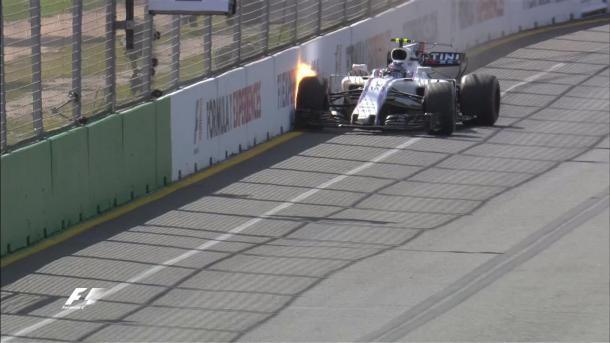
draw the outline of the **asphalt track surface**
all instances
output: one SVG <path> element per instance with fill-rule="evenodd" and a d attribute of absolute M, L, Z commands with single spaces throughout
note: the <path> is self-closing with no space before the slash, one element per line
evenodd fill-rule
<path fill-rule="evenodd" d="M 584 26 L 548 32 L 507 44 L 478 56 L 470 65 L 498 77 L 504 94 L 500 118 L 495 127 L 460 128 L 451 138 L 439 138 L 416 133 L 403 134 L 329 130 L 309 132 L 248 161 L 94 229 L 2 269 L 1 333 L 3 341 L 366 341 L 443 340 L 528 341 L 609 341 L 608 286 L 609 87 L 609 25 Z M 61 310 L 75 287 L 106 288 L 108 293 L 96 303 L 81 310 Z"/>

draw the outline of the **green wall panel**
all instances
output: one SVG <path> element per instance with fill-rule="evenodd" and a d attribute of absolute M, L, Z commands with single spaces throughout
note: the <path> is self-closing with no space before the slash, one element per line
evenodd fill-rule
<path fill-rule="evenodd" d="M 121 114 L 123 121 L 124 160 L 125 166 L 124 172 L 125 180 L 125 184 L 132 196 L 137 197 L 156 189 L 156 156 L 155 151 L 156 139 L 155 103 L 148 103 L 136 107 Z"/>
<path fill-rule="evenodd" d="M 10 171 L 10 167 L 14 158 L 14 154 L 6 154 L 1 157 L 0 162 L 0 243 L 0 255 L 5 255 L 7 252 L 7 244 L 11 243 L 12 248 L 17 244 L 13 243 L 23 241 L 19 235 L 19 231 L 15 229 L 11 230 L 10 228 L 17 228 L 16 222 L 17 216 L 12 215 L 15 203 L 12 199 L 17 188 L 17 184 L 9 177 Z"/>
<path fill-rule="evenodd" d="M 2 218 L 2 225 L 0 229 L 3 247 L 2 251 L 6 251 L 7 244 L 11 244 L 11 251 L 26 246 L 28 242 L 33 243 L 44 238 L 44 231 L 50 227 L 53 210 L 51 203 L 51 170 L 50 145 L 48 141 L 43 141 L 18 150 L 2 158 Z"/>
<path fill-rule="evenodd" d="M 82 127 L 51 137 L 49 140 L 51 147 L 52 179 L 54 218 L 56 225 L 50 228 L 51 233 L 78 223 L 83 219 L 96 215 L 96 210 L 91 201 L 89 194 L 88 142 L 86 128 Z"/>
<path fill-rule="evenodd" d="M 156 108 L 156 159 L 157 163 L 156 168 L 156 173 L 157 187 L 160 188 L 171 182 L 171 102 L 170 97 L 165 97 L 155 102 Z"/>
<path fill-rule="evenodd" d="M 120 114 L 114 114 L 83 127 L 75 128 L 40 142 L 1 156 L 0 256 L 9 253 L 6 245 L 10 244 L 11 252 L 26 246 L 28 241 L 33 243 L 64 228 L 69 227 L 130 200 L 146 193 L 147 189 L 151 192 L 162 187 L 171 180 L 171 136 L 170 99 L 166 98 L 155 102 L 147 103 Z"/>
<path fill-rule="evenodd" d="M 101 212 L 105 211 L 116 205 L 124 203 L 130 199 L 129 192 L 125 183 L 124 170 L 123 143 L 123 123 L 121 115 L 112 115 L 87 126 L 88 135 L 89 159 L 89 182 L 90 198 L 93 205 Z"/>

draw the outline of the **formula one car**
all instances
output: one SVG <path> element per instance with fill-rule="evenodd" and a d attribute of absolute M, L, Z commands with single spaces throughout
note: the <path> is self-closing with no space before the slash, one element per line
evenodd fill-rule
<path fill-rule="evenodd" d="M 426 128 L 430 134 L 443 135 L 452 135 L 458 121 L 466 125 L 479 125 L 492 126 L 498 118 L 500 106 L 500 87 L 497 78 L 491 75 L 477 74 L 464 74 L 467 64 L 465 53 L 432 51 L 441 44 L 433 43 L 414 42 L 406 38 L 396 38 L 392 40 L 399 45 L 388 54 L 388 67 L 375 69 L 370 74 L 366 64 L 354 64 L 348 75 L 342 76 L 338 92 L 329 92 L 329 80 L 317 76 L 305 77 L 299 82 L 296 102 L 295 127 L 306 128 L 326 126 L 383 130 L 392 129 L 403 130 L 407 129 Z M 453 78 L 447 77 L 440 72 L 441 77 L 433 77 L 439 69 L 449 67 L 457 69 L 457 76 Z"/>

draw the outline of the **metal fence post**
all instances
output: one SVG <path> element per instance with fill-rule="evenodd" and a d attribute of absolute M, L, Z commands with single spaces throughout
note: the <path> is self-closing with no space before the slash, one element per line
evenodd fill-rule
<path fill-rule="evenodd" d="M 204 20 L 204 26 L 207 28 L 203 36 L 204 41 L 203 43 L 204 51 L 203 53 L 204 61 L 208 61 L 207 62 L 204 67 L 209 75 L 212 71 L 212 65 L 213 67 L 212 60 L 212 15 L 207 15 Z"/>
<path fill-rule="evenodd" d="M 318 12 L 317 31 L 317 35 L 320 35 L 322 30 L 322 0 L 318 0 Z"/>
<path fill-rule="evenodd" d="M 116 16 L 116 0 L 108 0 L 107 3 L 106 8 L 105 49 L 105 59 L 106 63 L 105 68 L 106 73 L 105 78 L 105 92 L 106 110 L 110 112 L 114 112 L 116 107 L 116 30 L 115 26 Z"/>
<path fill-rule="evenodd" d="M 294 25 L 293 44 L 297 42 L 298 38 L 298 22 L 299 18 L 298 13 L 298 1 L 300 0 L 294 0 Z"/>
<path fill-rule="evenodd" d="M 237 51 L 237 64 L 241 63 L 241 59 L 242 39 L 242 26 L 241 28 L 242 22 L 242 7 L 243 9 L 242 2 L 244 1 L 238 1 L 237 3 L 238 8 L 237 13 L 237 25 L 236 29 L 237 31 L 236 36 L 238 37 L 237 42 L 238 46 Z"/>
<path fill-rule="evenodd" d="M 367 3 L 367 12 L 366 16 L 369 17 L 373 16 L 372 15 L 372 1 L 374 0 L 368 0 Z"/>
<path fill-rule="evenodd" d="M 33 128 L 36 136 L 39 136 L 43 134 L 42 101 L 41 62 L 41 9 L 40 0 L 30 0 L 30 11 L 31 47 L 32 69 L 32 98 L 33 102 L 32 111 Z"/>
<path fill-rule="evenodd" d="M 180 76 L 180 51 L 181 47 L 180 43 L 181 29 L 180 15 L 173 15 L 172 18 L 171 34 L 171 38 L 173 43 L 172 48 L 172 58 L 170 75 L 171 83 L 170 88 L 177 88 L 179 84 Z"/>
<path fill-rule="evenodd" d="M 152 62 L 153 41 L 154 33 L 153 16 L 149 13 L 148 6 L 147 2 L 144 7 L 144 11 L 145 33 L 142 35 L 144 40 L 142 47 L 143 48 L 144 70 L 144 80 L 145 84 L 143 89 L 145 93 L 143 97 L 146 100 L 151 97 L 152 81 L 152 76 L 153 71 Z"/>
<path fill-rule="evenodd" d="M 269 46 L 270 24 L 270 18 L 271 0 L 265 0 L 265 10 L 264 37 L 264 49 L 265 55 L 269 50 Z"/>
<path fill-rule="evenodd" d="M 72 90 L 73 94 L 72 111 L 73 120 L 77 120 L 82 116 L 81 107 L 81 101 L 82 77 L 81 73 L 82 63 L 82 46 L 81 42 L 82 32 L 82 21 L 83 9 L 81 0 L 73 0 L 72 3 L 73 8 L 72 15 Z"/>
<path fill-rule="evenodd" d="M 6 106 L 6 99 L 5 92 L 6 94 L 5 74 L 4 65 L 5 67 L 4 56 L 4 34 L 3 19 L 2 8 L 0 3 L 0 151 L 2 152 L 6 151 L 7 145 L 7 129 Z"/>
<path fill-rule="evenodd" d="M 342 23 L 344 24 L 348 22 L 348 13 L 347 8 L 348 8 L 347 4 L 348 0 L 344 0 L 343 3 L 343 19 Z"/>

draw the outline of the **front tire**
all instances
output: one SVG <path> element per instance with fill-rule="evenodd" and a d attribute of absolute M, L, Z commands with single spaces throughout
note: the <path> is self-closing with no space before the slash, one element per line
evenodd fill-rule
<path fill-rule="evenodd" d="M 429 134 L 450 136 L 455 130 L 456 116 L 456 111 L 455 88 L 452 82 L 434 82 L 427 85 L 424 97 L 424 104 L 425 112 L 431 114 L 428 131 Z"/>
<path fill-rule="evenodd" d="M 320 121 L 320 117 L 321 113 L 329 110 L 329 104 L 327 92 L 327 81 L 319 77 L 313 76 L 311 77 L 305 77 L 299 82 L 296 102 L 295 121 L 295 128 L 299 129 L 311 126 L 310 123 Z"/>
<path fill-rule="evenodd" d="M 462 77 L 461 81 L 460 98 L 461 112 L 466 115 L 475 117 L 472 120 L 464 121 L 464 124 L 470 125 L 493 126 L 499 117 L 500 105 L 500 86 L 496 77 L 492 75 L 480 74 L 469 74 Z"/>

